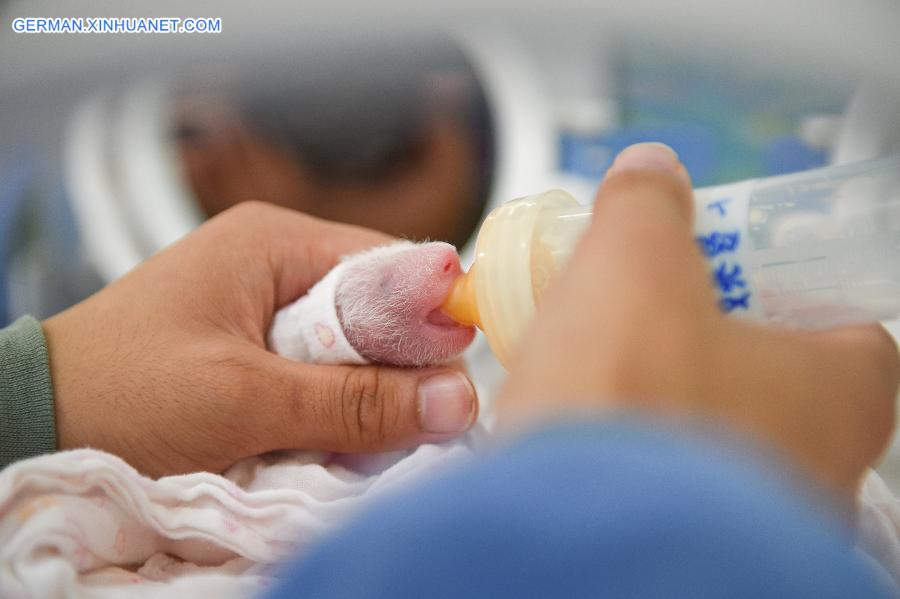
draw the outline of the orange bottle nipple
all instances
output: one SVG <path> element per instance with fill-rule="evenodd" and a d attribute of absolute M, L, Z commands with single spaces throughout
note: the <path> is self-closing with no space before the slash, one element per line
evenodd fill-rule
<path fill-rule="evenodd" d="M 445 301 L 440 309 L 452 319 L 462 325 L 481 327 L 474 287 L 474 265 L 468 273 L 463 273 L 455 280 Z"/>

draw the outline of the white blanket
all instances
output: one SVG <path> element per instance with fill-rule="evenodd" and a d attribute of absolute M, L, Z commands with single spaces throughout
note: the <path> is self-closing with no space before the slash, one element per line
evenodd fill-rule
<path fill-rule="evenodd" d="M 107 453 L 87 449 L 62 452 L 15 463 L 0 474 L 0 598 L 41 598 L 64 597 L 104 598 L 127 597 L 245 597 L 257 594 L 270 583 L 277 563 L 301 551 L 372 498 L 473 453 L 465 440 L 441 446 L 425 445 L 415 450 L 362 459 L 310 452 L 285 452 L 242 461 L 223 475 L 196 473 L 153 480 L 142 476 L 120 459 Z M 379 471 L 384 463 L 391 464 L 381 474 L 366 472 Z"/>

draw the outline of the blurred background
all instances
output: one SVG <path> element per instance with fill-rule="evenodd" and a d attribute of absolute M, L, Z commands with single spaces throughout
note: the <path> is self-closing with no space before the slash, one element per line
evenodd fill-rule
<path fill-rule="evenodd" d="M 631 1 L 475 2 L 460 0 L 444 7 L 404 1 L 343 4 L 320 2 L 52 2 L 33 0 L 0 5 L 0 327 L 26 312 L 44 318 L 80 300 L 217 213 L 243 200 L 263 200 L 326 218 L 364 225 L 413 239 L 443 239 L 459 246 L 467 262 L 481 216 L 498 202 L 561 186 L 586 203 L 617 151 L 636 141 L 662 141 L 677 149 L 697 187 L 900 153 L 900 4 L 894 0 Z M 12 31 L 15 17 L 220 17 L 221 33 L 24 34 Z"/>

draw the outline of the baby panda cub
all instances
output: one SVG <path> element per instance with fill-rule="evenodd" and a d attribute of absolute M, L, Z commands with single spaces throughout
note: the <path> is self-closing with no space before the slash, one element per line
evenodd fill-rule
<path fill-rule="evenodd" d="M 459 258 L 453 246 L 440 242 L 418 243 L 399 241 L 346 257 L 305 295 L 276 314 L 269 335 L 269 349 L 283 356 L 303 362 L 333 364 L 360 364 L 372 362 L 402 366 L 421 366 L 443 362 L 461 353 L 474 338 L 474 328 L 459 325 L 439 310 L 460 270 Z"/>

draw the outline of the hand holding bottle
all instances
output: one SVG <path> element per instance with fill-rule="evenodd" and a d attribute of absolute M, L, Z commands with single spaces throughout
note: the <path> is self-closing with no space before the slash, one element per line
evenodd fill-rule
<path fill-rule="evenodd" d="M 822 332 L 804 332 L 764 326 L 728 317 L 718 310 L 706 266 L 695 240 L 690 178 L 672 150 L 658 144 L 642 144 L 626 149 L 616 161 L 598 191 L 593 220 L 564 270 L 545 292 L 535 320 L 510 362 L 510 378 L 499 399 L 500 422 L 509 428 L 525 427 L 529 422 L 586 411 L 643 409 L 676 421 L 699 418 L 727 426 L 739 435 L 748 435 L 775 450 L 827 486 L 843 494 L 852 494 L 862 474 L 885 449 L 894 426 L 895 400 L 900 369 L 896 345 L 883 328 L 873 325 Z"/>

